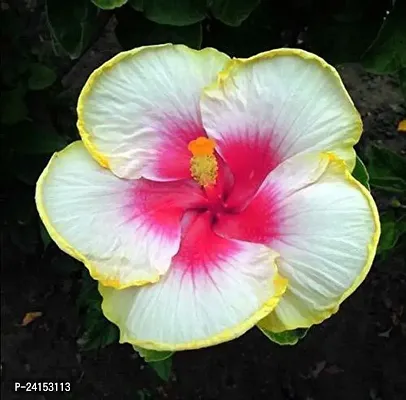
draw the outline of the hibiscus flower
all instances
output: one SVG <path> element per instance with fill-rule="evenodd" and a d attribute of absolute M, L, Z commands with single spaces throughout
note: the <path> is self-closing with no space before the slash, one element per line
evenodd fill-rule
<path fill-rule="evenodd" d="M 302 328 L 320 323 L 337 311 L 339 306 L 363 281 L 373 261 L 380 231 L 377 209 L 369 192 L 350 175 L 356 160 L 353 147 L 360 138 L 362 127 L 361 119 L 334 68 L 315 55 L 295 48 L 272 50 L 247 59 L 232 59 L 210 47 L 199 52 L 178 44 L 143 47 L 119 54 L 92 73 L 81 93 L 78 104 L 78 128 L 82 139 L 54 155 L 38 181 L 36 194 L 37 208 L 50 235 L 61 249 L 84 263 L 93 278 L 98 280 L 104 314 L 120 328 L 121 340 L 147 349 L 164 350 L 181 350 L 205 347 L 236 338 L 254 326 L 273 332 Z"/>

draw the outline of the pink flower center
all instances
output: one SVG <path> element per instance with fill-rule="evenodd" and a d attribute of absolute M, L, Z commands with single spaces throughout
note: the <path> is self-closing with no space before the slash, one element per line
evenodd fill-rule
<path fill-rule="evenodd" d="M 214 150 L 215 144 L 214 140 L 204 137 L 199 137 L 189 143 L 188 148 L 192 154 L 190 162 L 190 169 L 192 178 L 200 184 L 207 200 L 206 205 L 199 210 L 204 211 L 208 211 L 211 215 L 214 224 L 222 214 L 236 214 L 242 205 L 234 206 L 230 206 L 227 201 L 227 198 L 230 193 L 233 183 L 233 178 L 231 173 L 228 169 L 226 164 L 221 160 Z"/>

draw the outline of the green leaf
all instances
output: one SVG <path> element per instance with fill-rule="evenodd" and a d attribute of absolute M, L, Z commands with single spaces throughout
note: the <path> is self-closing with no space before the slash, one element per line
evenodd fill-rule
<path fill-rule="evenodd" d="M 290 330 L 277 333 L 269 331 L 260 327 L 259 328 L 264 334 L 266 336 L 272 341 L 280 345 L 293 345 L 297 344 L 299 340 L 304 338 L 309 330 L 304 328 L 299 328 L 294 330 Z"/>
<path fill-rule="evenodd" d="M 48 246 L 52 243 L 52 240 L 50 236 L 43 223 L 40 220 L 40 235 L 44 246 L 44 250 L 46 250 Z"/>
<path fill-rule="evenodd" d="M 354 169 L 352 173 L 353 177 L 356 179 L 365 187 L 370 191 L 369 179 L 369 175 L 367 170 L 362 160 L 360 159 L 358 155 L 356 157 L 356 164 Z"/>
<path fill-rule="evenodd" d="M 406 232 L 406 214 L 403 213 L 399 218 L 394 210 L 388 210 L 380 215 L 381 227 L 381 235 L 378 247 L 378 255 L 392 249 L 396 246 L 399 240 Z"/>
<path fill-rule="evenodd" d="M 161 379 L 168 381 L 170 376 L 172 365 L 172 357 L 175 352 L 167 351 L 156 351 L 147 349 L 137 346 L 133 345 L 134 350 L 153 368 Z"/>
<path fill-rule="evenodd" d="M 147 362 L 149 362 L 147 363 L 161 361 L 165 360 L 170 357 L 174 354 L 174 352 L 168 351 L 156 351 L 142 348 L 142 347 L 137 346 L 133 345 L 134 350 Z"/>
<path fill-rule="evenodd" d="M 29 123 L 25 123 L 14 126 L 13 129 L 8 132 L 6 140 L 8 146 L 18 153 L 23 154 L 49 154 L 62 149 L 67 145 L 67 141 L 56 133 L 52 128 L 39 126 Z"/>
<path fill-rule="evenodd" d="M 128 0 L 128 4 L 135 10 L 141 12 L 142 12 L 144 7 L 144 0 Z"/>
<path fill-rule="evenodd" d="M 165 381 L 168 382 L 171 374 L 172 368 L 172 358 L 170 357 L 165 359 L 161 361 L 152 362 L 148 363 L 155 371 L 160 378 Z"/>
<path fill-rule="evenodd" d="M 214 17 L 219 20 L 225 24 L 232 26 L 240 26 L 243 21 L 246 20 L 251 13 L 259 4 L 261 0 L 213 0 L 210 5 L 210 9 Z"/>
<path fill-rule="evenodd" d="M 386 148 L 372 145 L 367 148 L 366 154 L 366 158 L 370 179 L 370 185 L 378 189 L 394 193 L 406 193 L 406 158 L 398 155 L 392 151 Z"/>
<path fill-rule="evenodd" d="M 363 56 L 362 64 L 366 70 L 375 73 L 385 74 L 397 72 L 401 69 L 406 68 L 406 1 L 402 0 L 397 0 L 393 8 L 383 24 L 375 40 Z"/>
<path fill-rule="evenodd" d="M 309 7 L 310 11 L 307 16 L 308 24 L 308 28 L 305 37 L 306 42 L 312 51 L 326 59 L 329 63 L 338 64 L 353 62 L 359 62 L 362 56 L 376 36 L 382 24 L 383 18 L 390 7 L 390 0 L 382 0 L 371 7 L 370 0 L 357 0 L 355 1 L 347 1 L 337 2 L 333 7 L 330 2 L 322 2 L 319 7 L 315 8 L 313 3 Z"/>
<path fill-rule="evenodd" d="M 123 6 L 126 2 L 127 4 L 127 0 L 91 0 L 96 6 L 102 9 L 109 10 Z"/>
<path fill-rule="evenodd" d="M 197 24 L 180 27 L 165 25 L 160 25 L 146 19 L 140 14 L 129 8 L 127 9 L 121 9 L 116 12 L 116 16 L 118 23 L 115 33 L 120 43 L 124 49 L 130 49 L 141 46 L 165 43 L 184 44 L 192 48 L 200 49 L 202 38 L 202 31 L 201 24 Z"/>
<path fill-rule="evenodd" d="M 117 327 L 109 322 L 108 320 L 104 320 L 100 317 L 99 319 L 92 320 L 92 324 L 77 341 L 77 344 L 85 351 L 94 350 L 106 347 L 109 345 L 118 341 L 119 336 Z M 88 316 L 87 318 L 92 318 Z"/>
<path fill-rule="evenodd" d="M 101 307 L 102 298 L 97 288 L 97 282 L 93 280 L 87 272 L 84 272 L 81 289 L 77 302 L 80 309 L 84 311 L 83 326 L 83 334 L 77 341 L 83 350 L 91 350 L 105 347 L 119 340 L 119 332 L 118 328 L 104 317 Z"/>
<path fill-rule="evenodd" d="M 35 63 L 30 66 L 30 75 L 28 79 L 28 88 L 31 90 L 42 90 L 52 85 L 56 80 L 57 76 L 55 72 L 50 68 L 45 65 L 37 63 Z"/>
<path fill-rule="evenodd" d="M 376 189 L 395 194 L 405 194 L 405 190 L 406 188 L 404 179 L 397 177 L 392 177 L 388 176 L 390 177 L 374 177 L 371 182 L 371 185 Z"/>
<path fill-rule="evenodd" d="M 170 1 L 166 0 L 149 0 L 144 2 L 144 13 L 146 18 L 159 24 L 179 26 L 191 25 L 201 21 L 205 18 L 206 12 L 206 4 L 207 0 L 175 0 Z"/>
<path fill-rule="evenodd" d="M 55 48 L 60 48 L 69 55 L 71 59 L 75 59 L 79 57 L 88 46 L 98 26 L 97 20 L 98 10 L 89 0 L 73 0 L 69 1 L 51 0 L 46 0 L 46 16 L 48 25 L 52 38 L 55 43 Z"/>
<path fill-rule="evenodd" d="M 83 271 L 81 283 L 80 292 L 77 298 L 77 306 L 82 309 L 93 308 L 97 310 L 101 313 L 101 305 L 102 299 L 101 295 L 98 290 L 98 285 L 96 281 L 92 279 L 90 275 L 87 271 Z"/>
<path fill-rule="evenodd" d="M 20 83 L 15 89 L 8 91 L 3 91 L 0 98 L 1 110 L 1 123 L 8 125 L 12 125 L 17 123 L 26 119 L 28 115 L 28 110 L 24 99 L 25 97 L 26 91 L 25 87 Z"/>
<path fill-rule="evenodd" d="M 260 4 L 239 27 L 235 27 L 227 25 L 215 19 L 211 19 L 204 33 L 204 47 L 213 47 L 231 56 L 238 57 L 248 57 L 270 49 L 280 47 L 284 44 L 281 38 L 281 31 L 283 27 L 282 21 L 280 21 L 276 18 L 283 11 L 279 9 L 275 11 L 275 7 L 280 7 L 281 3 L 261 2 Z"/>

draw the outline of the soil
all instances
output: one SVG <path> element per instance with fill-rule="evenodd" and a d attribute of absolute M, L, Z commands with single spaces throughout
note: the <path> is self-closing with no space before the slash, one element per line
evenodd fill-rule
<path fill-rule="evenodd" d="M 277 400 L 403 400 L 406 396 L 406 309 L 406 266 L 401 249 L 385 260 L 377 260 L 364 283 L 342 306 L 339 312 L 321 325 L 313 327 L 302 341 L 295 346 L 280 347 L 270 341 L 257 330 L 253 329 L 237 340 L 207 349 L 177 353 L 174 357 L 173 373 L 169 383 L 162 382 L 143 361 L 135 355 L 130 346 L 115 344 L 98 351 L 80 352 L 77 344 L 79 319 L 75 304 L 76 294 L 71 289 L 75 282 L 63 278 L 46 265 L 47 261 L 39 257 L 33 257 L 23 263 L 16 261 L 3 264 L 1 282 L 1 359 L 2 399 L 9 400 L 22 398 L 44 400 L 50 399 L 123 400 L 131 399 L 234 400 L 268 399 Z M 365 130 L 360 146 L 361 150 L 369 141 L 381 142 L 386 146 L 401 152 L 406 148 L 405 138 L 396 131 L 397 123 L 406 115 L 396 78 L 370 75 L 354 65 L 346 65 L 340 72 L 350 93 L 363 117 Z M 74 103 L 81 87 L 91 70 L 120 50 L 114 38 L 110 35 L 100 40 L 64 79 L 65 93 Z M 72 389 L 70 393 L 36 394 L 14 393 L 13 381 L 70 381 Z M 41 311 L 44 315 L 25 327 L 20 326 L 23 316 L 30 311 Z M 383 207 L 387 199 L 378 197 L 378 204 Z"/>

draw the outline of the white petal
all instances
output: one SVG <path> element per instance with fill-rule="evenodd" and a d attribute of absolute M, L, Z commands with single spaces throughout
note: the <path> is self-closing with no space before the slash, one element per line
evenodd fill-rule
<path fill-rule="evenodd" d="M 207 217 L 203 215 L 195 219 L 182 242 L 180 250 L 174 259 L 169 271 L 159 282 L 138 288 L 131 288 L 120 290 L 99 286 L 103 299 L 102 307 L 106 317 L 119 326 L 121 333 L 121 342 L 128 342 L 146 348 L 158 350 L 183 350 L 211 346 L 234 338 L 243 334 L 274 308 L 286 286 L 286 282 L 278 276 L 274 262 L 275 254 L 264 246 L 223 239 L 212 233 Z"/>
<path fill-rule="evenodd" d="M 362 122 L 336 70 L 320 58 L 303 50 L 291 49 L 277 49 L 246 59 L 237 59 L 231 61 L 225 71 L 221 73 L 217 83 L 206 90 L 201 102 L 203 123 L 208 135 L 216 140 L 219 151 L 227 161 L 233 158 L 233 152 L 238 151 L 240 143 L 246 150 L 246 168 L 250 174 L 250 165 L 261 157 L 269 166 L 268 172 L 276 165 L 297 154 L 321 151 L 332 151 L 346 162 L 351 170 L 355 164 L 355 154 L 352 147 L 359 139 L 362 129 Z M 250 148 L 254 149 L 260 144 L 262 154 L 250 158 Z"/>
<path fill-rule="evenodd" d="M 358 288 L 368 273 L 375 255 L 380 233 L 379 215 L 370 193 L 352 177 L 341 162 L 325 156 L 318 161 L 314 160 L 313 165 L 305 165 L 301 159 L 294 160 L 279 171 L 275 170 L 274 181 L 285 182 L 288 188 L 283 194 L 283 199 L 277 204 L 282 217 L 277 238 L 272 241 L 271 247 L 282 255 L 278 264 L 281 274 L 288 279 L 288 289 L 274 312 L 262 321 L 259 325 L 275 332 L 303 327 L 307 327 L 321 322 L 337 311 L 341 303 Z"/>
<path fill-rule="evenodd" d="M 288 279 L 288 288 L 274 312 L 261 323 L 268 330 L 276 332 L 301 327 L 307 327 L 321 322 L 337 311 L 339 305 L 362 283 L 370 268 L 375 254 L 380 232 L 379 216 L 374 202 L 369 192 L 350 175 L 343 162 L 330 154 L 317 155 L 299 155 L 284 162 L 270 173 L 249 205 L 238 214 L 221 216 L 214 228 L 217 233 L 225 237 L 265 244 L 281 255 L 278 261 L 278 269 L 281 275 Z"/>
<path fill-rule="evenodd" d="M 211 83 L 228 60 L 227 56 L 213 49 L 208 48 L 200 51 L 189 49 L 184 45 L 164 45 L 143 47 L 119 54 L 92 73 L 80 96 L 78 106 L 78 127 L 83 140 L 91 153 L 103 166 L 107 166 L 118 176 L 128 178 L 138 178 L 142 176 L 156 180 L 170 180 L 190 177 L 189 164 L 190 154 L 187 148 L 188 143 L 197 137 L 205 135 L 201 120 L 199 101 L 202 89 Z"/>
<path fill-rule="evenodd" d="M 185 209 L 192 204 L 197 204 L 202 200 L 198 186 L 193 181 L 160 183 L 143 180 L 135 181 L 120 179 L 94 161 L 81 142 L 75 142 L 60 153 L 55 154 L 38 181 L 36 195 L 37 208 L 50 235 L 62 250 L 85 263 L 93 277 L 105 285 L 121 288 L 158 280 L 160 275 L 166 271 L 179 248 L 181 228 L 180 221 Z"/>

